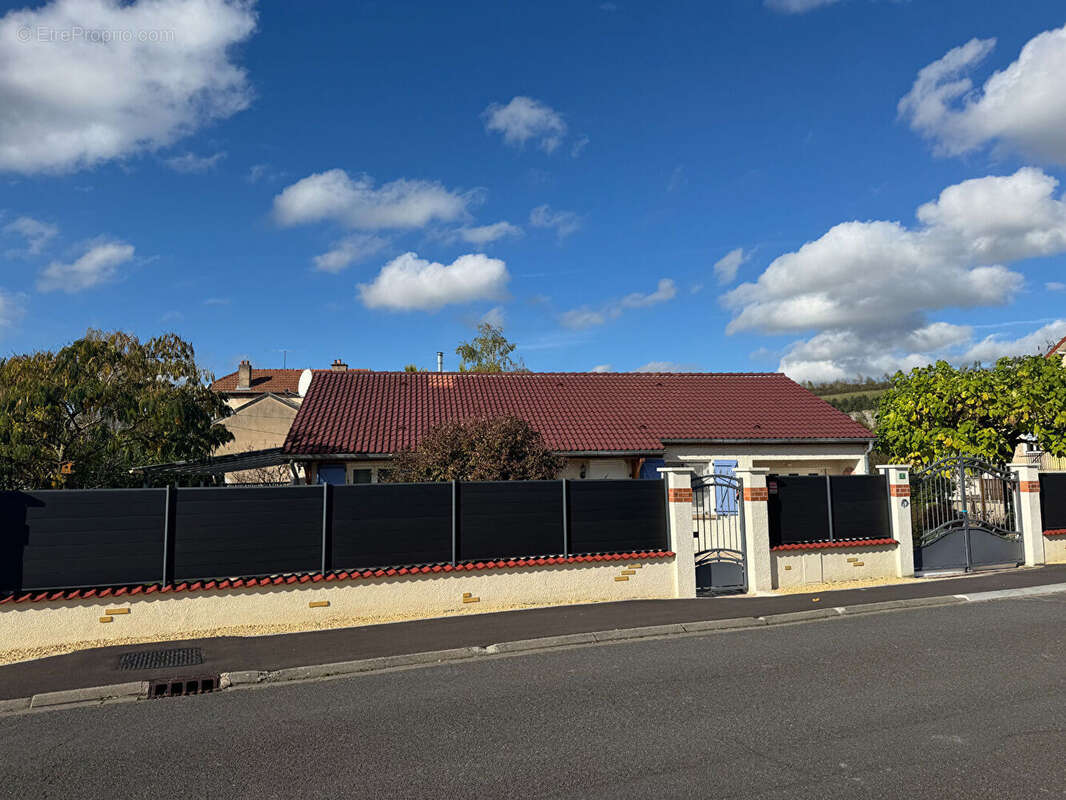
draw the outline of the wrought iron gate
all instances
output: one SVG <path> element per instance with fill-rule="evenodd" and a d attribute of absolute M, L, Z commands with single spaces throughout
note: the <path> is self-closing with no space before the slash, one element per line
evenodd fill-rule
<path fill-rule="evenodd" d="M 746 550 L 740 480 L 733 475 L 714 474 L 692 478 L 696 582 L 698 592 L 705 594 L 746 591 Z"/>
<path fill-rule="evenodd" d="M 939 461 L 912 476 L 910 497 L 915 551 L 915 568 L 919 570 L 962 569 L 969 571 L 985 567 L 1021 564 L 1024 560 L 1024 548 L 1017 515 L 1017 479 L 1008 469 L 967 457 L 953 457 Z"/>

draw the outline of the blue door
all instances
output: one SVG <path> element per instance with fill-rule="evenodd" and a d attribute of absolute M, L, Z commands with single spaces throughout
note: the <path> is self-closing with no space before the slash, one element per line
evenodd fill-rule
<path fill-rule="evenodd" d="M 732 486 L 716 485 L 715 490 L 715 512 L 720 515 L 736 515 L 738 511 L 738 502 L 736 490 Z M 738 462 L 734 460 L 717 460 L 713 462 L 714 474 L 734 477 Z"/>
<path fill-rule="evenodd" d="M 658 472 L 658 468 L 665 466 L 665 459 L 645 459 L 641 465 L 639 473 L 639 479 L 644 480 L 660 480 L 664 476 Z"/>
<path fill-rule="evenodd" d="M 318 466 L 317 475 L 317 484 L 325 484 L 342 485 L 346 483 L 346 468 L 344 464 L 322 464 Z"/>

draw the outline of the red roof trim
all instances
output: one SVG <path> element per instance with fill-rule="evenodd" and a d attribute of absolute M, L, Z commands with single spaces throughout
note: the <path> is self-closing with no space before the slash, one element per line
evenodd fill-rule
<path fill-rule="evenodd" d="M 661 559 L 673 557 L 674 551 L 641 551 L 623 553 L 536 557 L 453 564 L 442 564 L 357 570 L 292 574 L 236 579 L 162 585 L 156 584 L 132 586 L 51 591 L 37 593 L 9 594 L 0 598 L 0 604 L 65 600 L 88 599 L 110 595 L 167 592 L 197 592 L 235 588 L 329 581 L 352 580 L 378 577 L 416 575 L 445 572 L 522 568 L 580 563 Z"/>
<path fill-rule="evenodd" d="M 779 545 L 772 547 L 770 551 L 786 551 L 801 550 L 847 548 L 894 545 L 899 544 L 895 539 L 885 538 L 880 539 L 854 540 L 827 542 L 811 542 Z"/>
<path fill-rule="evenodd" d="M 1066 337 L 1063 337 L 1060 341 L 1053 346 L 1051 348 L 1046 355 L 1046 357 L 1050 357 L 1056 354 L 1059 349 L 1066 345 Z"/>
<path fill-rule="evenodd" d="M 1066 536 L 1066 529 L 1052 529 L 1046 530 L 1043 533 L 1044 536 Z"/>

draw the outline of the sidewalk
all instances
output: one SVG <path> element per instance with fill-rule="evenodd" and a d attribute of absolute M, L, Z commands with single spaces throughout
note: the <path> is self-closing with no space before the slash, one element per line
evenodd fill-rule
<path fill-rule="evenodd" d="M 820 608 L 1011 589 L 1066 583 L 1066 564 L 859 589 L 777 596 L 638 601 L 545 608 L 258 637 L 230 637 L 99 648 L 0 667 L 0 700 L 30 696 L 41 693 L 113 684 L 248 670 L 269 670 L 465 647 L 484 647 L 492 644 L 551 636 L 710 620 L 749 618 Z M 184 647 L 202 648 L 203 663 L 194 667 L 129 671 L 118 669 L 121 653 Z"/>

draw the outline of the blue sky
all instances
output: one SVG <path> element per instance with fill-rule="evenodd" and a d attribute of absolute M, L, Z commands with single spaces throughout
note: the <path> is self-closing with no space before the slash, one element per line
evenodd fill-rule
<path fill-rule="evenodd" d="M 262 366 L 321 367 L 340 357 L 353 366 L 380 370 L 433 365 L 437 349 L 455 366 L 454 348 L 483 317 L 501 323 L 531 369 L 672 369 L 785 371 L 802 380 L 882 373 L 943 357 L 964 362 L 1035 350 L 1066 333 L 1066 207 L 1060 181 L 1066 174 L 1066 15 L 1057 2 L 729 0 L 711 3 L 241 3 L 222 0 L 159 0 L 121 5 L 103 0 L 6 6 L 0 14 L 0 343 L 5 353 L 59 347 L 91 327 L 128 330 L 145 337 L 172 329 L 193 343 L 204 366 L 222 375 L 243 356 Z"/>

